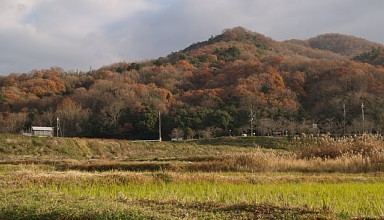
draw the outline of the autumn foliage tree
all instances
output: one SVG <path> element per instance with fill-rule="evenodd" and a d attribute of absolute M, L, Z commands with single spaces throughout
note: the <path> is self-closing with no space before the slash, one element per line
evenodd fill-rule
<path fill-rule="evenodd" d="M 75 136 L 80 135 L 82 131 L 82 127 L 83 123 L 87 120 L 90 114 L 88 109 L 85 109 L 80 106 L 74 102 L 71 98 L 67 97 L 68 98 L 63 99 L 61 103 L 57 106 L 56 114 L 59 119 L 61 122 L 61 133 L 62 135 L 71 136 Z"/>
<path fill-rule="evenodd" d="M 188 138 L 236 135 L 253 131 L 259 135 L 307 133 L 313 132 L 312 124 L 317 123 L 321 132 L 339 133 L 344 132 L 357 132 L 361 114 L 361 104 L 364 102 L 369 132 L 383 132 L 384 114 L 384 68 L 382 64 L 383 52 L 382 46 L 357 38 L 333 34 L 320 36 L 306 40 L 293 40 L 278 42 L 267 37 L 240 27 L 236 27 L 179 51 L 157 59 L 131 63 L 121 62 L 86 72 L 76 71 L 66 71 L 57 67 L 0 77 L 0 119 L 3 124 L 2 133 L 16 133 L 32 125 L 47 126 L 55 126 L 56 118 L 60 118 L 62 133 L 66 136 L 80 136 L 109 138 L 150 139 L 158 138 L 158 115 L 161 111 L 162 119 L 163 139 L 171 138 L 173 133 L 182 133 Z"/>

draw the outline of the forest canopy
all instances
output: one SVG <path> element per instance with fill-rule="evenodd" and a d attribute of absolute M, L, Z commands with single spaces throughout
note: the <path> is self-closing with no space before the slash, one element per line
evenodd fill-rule
<path fill-rule="evenodd" d="M 105 66 L 99 69 L 86 72 L 65 71 L 58 67 L 40 70 L 34 70 L 29 73 L 16 73 L 0 77 L 0 133 L 18 133 L 32 126 L 56 126 L 56 118 L 60 118 L 61 124 L 60 135 L 70 136 L 137 139 L 158 139 L 158 115 L 161 111 L 163 139 L 180 138 L 193 138 L 248 134 L 252 131 L 258 135 L 314 133 L 357 134 L 364 132 L 382 133 L 384 128 L 384 77 L 383 46 L 363 39 L 337 34 L 321 35 L 305 41 L 295 40 L 279 42 L 241 27 L 224 30 L 221 34 L 164 57 L 136 63 L 122 62 Z M 364 124 L 362 117 L 362 103 L 364 103 Z"/>

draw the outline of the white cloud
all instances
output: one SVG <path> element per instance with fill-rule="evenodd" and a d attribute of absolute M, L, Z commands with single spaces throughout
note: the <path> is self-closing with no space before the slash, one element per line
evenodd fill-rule
<path fill-rule="evenodd" d="M 117 22 L 134 14 L 142 10 L 147 10 L 151 6 L 144 1 L 136 0 L 125 1 L 121 0 L 71 0 L 66 0 L 64 1 L 52 1 L 48 3 L 38 5 L 36 9 L 39 14 L 36 20 L 36 28 L 40 31 L 50 33 L 50 34 L 72 38 L 80 37 L 84 37 L 91 33 L 100 31 L 102 27 L 111 23 Z"/>
<path fill-rule="evenodd" d="M 67 69 L 86 69 L 90 66 L 100 67 L 102 65 L 110 63 L 120 59 L 116 51 L 119 46 L 115 44 L 105 37 L 103 30 L 104 27 L 127 18 L 140 11 L 149 9 L 150 5 L 144 1 L 136 0 L 126 1 L 112 0 L 107 2 L 100 0 L 84 0 L 79 1 L 73 0 L 60 1 L 50 0 L 7 0 L 0 3 L 0 47 L 3 51 L 0 55 L 0 68 L 1 73 L 6 74 L 12 72 L 27 72 L 33 69 L 47 68 L 53 66 L 61 66 Z"/>
<path fill-rule="evenodd" d="M 86 70 L 91 66 L 95 68 L 124 60 L 133 61 L 167 55 L 168 53 L 182 49 L 193 43 L 207 39 L 212 35 L 219 34 L 223 29 L 238 26 L 243 26 L 253 31 L 259 32 L 278 40 L 283 40 L 293 38 L 303 39 L 327 32 L 336 32 L 355 35 L 383 43 L 382 37 L 384 32 L 381 28 L 384 17 L 380 10 L 384 7 L 384 0 L 372 0 L 368 2 L 357 0 L 289 0 L 244 0 L 240 1 L 226 0 L 84 0 L 1 0 L 0 5 L 0 73 L 5 74 L 12 72 L 28 72 L 34 69 L 48 68 L 52 66 L 59 66 L 69 70 L 81 69 Z"/>

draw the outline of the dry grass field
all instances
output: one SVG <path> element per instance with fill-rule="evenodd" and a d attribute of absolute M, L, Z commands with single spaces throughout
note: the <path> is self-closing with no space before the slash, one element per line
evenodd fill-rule
<path fill-rule="evenodd" d="M 335 139 L 329 137 L 297 139 L 259 137 L 236 138 L 232 137 L 219 139 L 182 142 L 165 142 L 157 143 L 71 138 L 41 138 L 12 135 L 1 135 L 0 143 L 0 219 L 379 219 L 384 217 L 384 149 L 382 137 L 370 136 Z"/>

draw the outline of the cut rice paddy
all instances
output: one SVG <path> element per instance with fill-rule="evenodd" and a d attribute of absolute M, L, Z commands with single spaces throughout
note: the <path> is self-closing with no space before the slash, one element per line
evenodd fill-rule
<path fill-rule="evenodd" d="M 370 141 L 348 140 L 335 141 L 328 139 L 293 142 L 283 150 L 282 145 L 288 141 L 278 142 L 278 150 L 263 148 L 253 142 L 257 139 L 242 139 L 240 147 L 234 146 L 236 139 L 225 139 L 222 147 L 219 140 L 214 140 L 214 145 L 203 143 L 177 143 L 139 144 L 110 140 L 73 140 L 39 139 L 32 141 L 23 137 L 21 141 L 7 137 L 6 140 L 0 140 L 1 149 L 6 148 L 5 142 L 13 146 L 2 153 L 0 164 L 0 219 L 368 219 L 379 219 L 384 217 L 384 190 L 383 147 L 379 139 L 372 138 Z M 71 151 L 60 149 L 70 147 L 70 143 L 77 143 Z M 87 153 L 75 157 L 70 155 L 83 151 Z M 26 145 L 30 142 L 36 142 L 34 146 Z M 268 141 L 276 145 L 278 140 Z"/>

